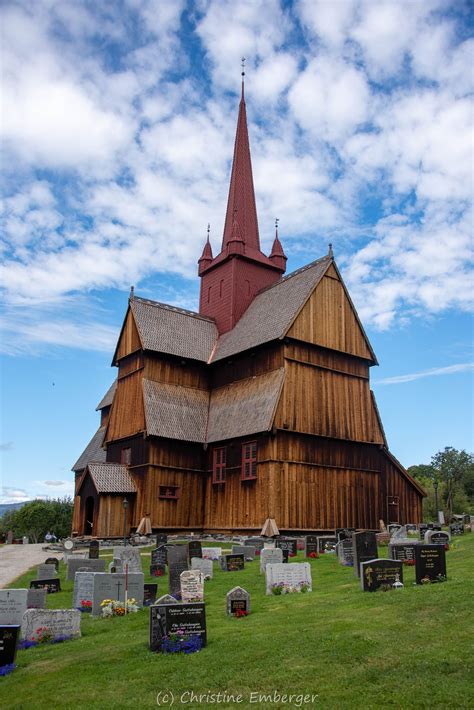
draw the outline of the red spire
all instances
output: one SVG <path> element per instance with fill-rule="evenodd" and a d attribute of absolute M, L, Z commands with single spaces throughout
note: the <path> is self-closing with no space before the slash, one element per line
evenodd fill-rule
<path fill-rule="evenodd" d="M 278 218 L 275 221 L 275 238 L 272 246 L 272 250 L 269 258 L 274 261 L 274 263 L 285 271 L 287 258 L 285 254 L 282 246 L 278 236 Z"/>
<path fill-rule="evenodd" d="M 199 267 L 198 273 L 201 274 L 204 269 L 211 263 L 213 259 L 212 248 L 209 239 L 210 226 L 208 223 L 207 234 L 207 239 L 201 256 L 198 261 Z"/>
<path fill-rule="evenodd" d="M 242 79 L 242 90 L 234 149 L 233 163 L 222 246 L 223 252 L 232 239 L 233 225 L 236 213 L 241 236 L 245 246 L 253 250 L 260 251 L 258 224 L 253 181 L 244 92 L 244 83 Z"/>

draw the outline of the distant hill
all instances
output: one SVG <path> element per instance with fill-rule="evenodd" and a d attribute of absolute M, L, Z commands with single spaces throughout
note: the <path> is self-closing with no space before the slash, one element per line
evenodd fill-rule
<path fill-rule="evenodd" d="M 7 504 L 0 504 L 0 517 L 2 517 L 4 513 L 16 510 L 20 508 L 27 503 L 32 501 L 25 501 L 23 502 Z"/>

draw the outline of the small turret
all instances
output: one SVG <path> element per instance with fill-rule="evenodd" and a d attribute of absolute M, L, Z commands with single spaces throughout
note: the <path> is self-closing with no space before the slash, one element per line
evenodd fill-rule
<path fill-rule="evenodd" d="M 286 266 L 287 258 L 285 254 L 282 246 L 278 236 L 278 217 L 275 221 L 275 238 L 272 246 L 272 250 L 269 258 L 271 259 L 274 264 L 284 272 L 286 270 Z"/>
<path fill-rule="evenodd" d="M 201 256 L 198 262 L 198 274 L 201 275 L 205 269 L 209 266 L 213 259 L 212 249 L 209 238 L 210 230 L 210 224 L 208 224 L 207 233 L 207 239 Z"/>

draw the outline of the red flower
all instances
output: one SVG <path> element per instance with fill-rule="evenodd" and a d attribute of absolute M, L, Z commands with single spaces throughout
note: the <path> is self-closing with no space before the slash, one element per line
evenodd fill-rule
<path fill-rule="evenodd" d="M 308 557 L 314 559 L 318 558 L 318 554 L 314 551 L 309 553 Z"/>

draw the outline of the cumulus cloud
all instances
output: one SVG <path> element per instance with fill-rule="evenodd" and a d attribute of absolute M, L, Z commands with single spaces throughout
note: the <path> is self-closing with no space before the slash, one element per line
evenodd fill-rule
<path fill-rule="evenodd" d="M 124 290 L 154 274 L 178 276 L 184 285 L 194 278 L 207 222 L 211 222 L 214 247 L 220 248 L 240 82 L 240 58 L 247 56 L 246 94 L 262 245 L 270 247 L 273 219 L 278 215 L 288 253 L 313 260 L 331 240 L 364 321 L 383 330 L 400 318 L 415 318 L 453 308 L 471 310 L 470 202 L 472 195 L 471 66 L 472 40 L 464 38 L 462 11 L 446 13 L 442 2 L 296 0 L 291 6 L 275 0 L 208 0 L 190 9 L 184 2 L 158 3 L 148 0 L 126 0 L 121 6 L 52 0 L 47 3 L 5 3 L 1 10 L 4 35 L 2 139 L 6 172 L 0 275 L 5 300 L 4 329 L 13 352 L 30 351 L 36 342 L 45 347 L 69 346 L 111 349 L 116 333 L 99 308 L 96 313 L 80 307 L 81 294 L 113 288 Z M 177 288 L 188 307 L 194 305 L 182 284 Z"/>

